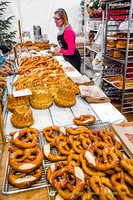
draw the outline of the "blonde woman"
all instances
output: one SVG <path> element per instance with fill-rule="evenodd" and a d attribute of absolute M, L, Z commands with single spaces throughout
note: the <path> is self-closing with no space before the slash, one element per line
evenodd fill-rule
<path fill-rule="evenodd" d="M 66 60 L 72 65 L 80 72 L 81 60 L 80 54 L 76 48 L 76 46 L 75 42 L 76 36 L 70 24 L 69 25 L 68 17 L 66 11 L 62 8 L 58 8 L 54 13 L 54 21 L 59 30 L 57 37 L 58 42 L 60 46 L 56 47 L 54 50 L 55 53 L 59 53 L 63 54 L 64 59 Z"/>

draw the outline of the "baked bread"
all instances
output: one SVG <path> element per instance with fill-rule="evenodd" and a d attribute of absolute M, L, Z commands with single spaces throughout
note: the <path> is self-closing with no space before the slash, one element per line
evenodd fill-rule
<path fill-rule="evenodd" d="M 115 58 L 124 58 L 124 53 L 120 51 L 114 51 L 113 56 Z"/>
<path fill-rule="evenodd" d="M 22 128 L 31 126 L 34 122 L 32 111 L 30 108 L 25 105 L 21 105 L 21 106 L 16 107 L 13 113 L 13 114 L 10 119 L 13 126 L 17 128 Z"/>
<path fill-rule="evenodd" d="M 115 41 L 113 40 L 108 40 L 107 46 L 109 47 L 113 47 L 111 48 L 115 47 Z"/>
<path fill-rule="evenodd" d="M 7 107 L 9 111 L 13 112 L 17 106 L 24 105 L 26 105 L 28 108 L 30 104 L 29 101 L 29 96 L 14 97 L 13 94 L 9 94 L 8 96 Z"/>
<path fill-rule="evenodd" d="M 38 88 L 40 89 L 35 89 L 32 91 L 33 95 L 31 96 L 30 97 L 30 103 L 33 108 L 38 109 L 45 109 L 49 107 L 53 104 L 53 100 L 52 96 L 48 90 L 47 88 Z"/>
<path fill-rule="evenodd" d="M 57 93 L 54 97 L 54 101 L 57 106 L 62 107 L 68 107 L 72 106 L 76 104 L 76 100 L 75 95 L 76 95 L 75 90 L 69 88 L 63 85 L 59 88 L 59 89 Z"/>
<path fill-rule="evenodd" d="M 133 41 L 131 41 L 129 45 L 129 49 L 132 49 L 133 51 Z"/>
<path fill-rule="evenodd" d="M 124 40 L 118 40 L 116 44 L 116 48 L 121 49 L 125 49 L 126 47 L 126 41 Z"/>
<path fill-rule="evenodd" d="M 113 49 L 109 51 L 109 56 L 113 57 L 114 51 Z"/>

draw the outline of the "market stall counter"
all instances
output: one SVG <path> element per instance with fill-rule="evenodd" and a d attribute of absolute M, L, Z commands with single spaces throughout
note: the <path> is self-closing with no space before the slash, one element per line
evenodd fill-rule
<path fill-rule="evenodd" d="M 43 171 L 42 173 L 42 177 L 39 183 L 39 188 L 37 184 L 31 188 L 22 190 L 12 187 L 8 183 L 8 174 L 10 170 L 8 167 L 8 161 L 11 165 L 11 159 L 9 159 L 10 154 L 9 149 L 10 144 L 8 143 L 5 145 L 0 168 L 0 174 L 1 178 L 0 187 L 1 190 L 0 195 L 0 200 L 6 200 L 4 199 L 13 200 L 17 200 L 18 198 L 28 200 L 32 200 L 36 199 L 39 200 L 46 199 L 50 199 L 48 192 L 48 184 L 46 178 L 46 172 L 51 163 L 47 161 L 47 156 L 49 155 L 49 151 L 45 151 L 46 149 L 50 149 L 50 145 L 47 142 L 42 133 L 44 128 L 50 127 L 54 127 L 55 132 L 63 132 L 63 127 L 66 131 L 70 128 L 75 131 L 75 124 L 72 120 L 76 117 L 78 117 L 81 115 L 93 115 L 95 119 L 94 124 L 90 125 L 91 126 L 84 127 L 88 131 L 92 130 L 107 129 L 109 130 L 110 125 L 115 123 L 126 122 L 126 118 L 109 102 L 100 104 L 98 103 L 93 103 L 89 104 L 78 94 L 76 97 L 76 104 L 70 107 L 62 108 L 58 107 L 55 103 L 50 107 L 46 109 L 37 109 L 31 108 L 34 118 L 34 122 L 31 128 L 38 130 L 39 134 L 39 148 L 43 153 L 45 157 L 42 162 L 41 166 Z M 11 124 L 10 120 L 12 113 L 8 110 L 5 119 L 5 134 L 7 141 L 10 139 L 9 132 L 14 132 L 13 136 L 13 140 L 15 140 L 23 129 L 21 130 L 15 127 Z M 58 59 L 63 66 L 63 70 L 66 67 L 70 69 L 72 66 L 68 62 L 63 60 L 63 58 L 59 56 Z M 70 77 L 81 76 L 79 72 L 75 72 L 71 71 L 72 72 L 66 72 L 66 75 Z M 55 128 L 55 126 L 60 126 L 59 130 Z M 71 147 L 69 143 L 67 150 Z M 66 154 L 65 159 L 67 158 L 69 154 Z M 34 152 L 32 156 L 32 159 L 34 159 Z M 25 133 L 23 139 L 25 141 Z M 55 145 L 60 147 L 62 145 L 58 144 L 60 145 Z M 76 125 L 76 132 L 78 127 Z M 74 150 L 69 150 L 72 151 Z"/>

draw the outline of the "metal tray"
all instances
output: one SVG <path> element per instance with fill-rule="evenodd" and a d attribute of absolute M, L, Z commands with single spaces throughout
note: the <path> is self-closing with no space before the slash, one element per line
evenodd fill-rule
<path fill-rule="evenodd" d="M 118 82 L 120 81 L 109 81 L 104 78 L 103 79 L 104 81 L 108 83 L 114 87 L 119 90 L 122 90 L 124 88 L 120 88 L 118 87 L 113 83 Z M 125 90 L 133 89 L 133 87 L 127 87 L 129 88 L 125 88 Z"/>
<path fill-rule="evenodd" d="M 105 129 L 110 130 L 110 126 L 113 125 L 109 122 L 98 122 L 98 123 L 88 126 L 87 127 L 92 130 L 94 130 Z M 56 195 L 56 190 L 49 185 L 51 184 L 48 184 L 47 187 L 48 192 L 48 196 L 49 200 L 54 200 Z M 50 161 L 45 158 L 44 159 L 44 164 L 46 172 L 47 170 L 52 163 L 55 163 L 51 161 Z M 40 134 L 42 142 L 42 145 L 44 145 L 48 143 L 45 138 L 43 134 Z M 125 151 L 123 147 L 121 147 L 120 151 L 125 154 L 126 157 L 129 158 L 130 158 L 130 157 L 126 151 Z M 56 156 L 57 152 L 57 151 L 54 147 L 52 150 L 52 154 L 53 152 Z M 116 135 L 116 139 L 119 140 L 119 139 Z M 52 196 L 49 194 L 53 193 L 53 195 Z"/>
<path fill-rule="evenodd" d="M 41 179 L 31 186 L 31 187 L 23 189 L 20 189 L 10 185 L 8 181 L 8 174 L 11 169 L 11 168 L 8 164 L 9 157 L 11 153 L 9 151 L 6 164 L 6 167 L 4 179 L 2 191 L 3 194 L 12 194 L 16 193 L 23 192 L 31 190 L 40 188 L 47 187 L 48 185 L 45 174 L 45 172 L 44 159 L 41 165 L 42 167 L 42 175 Z M 39 135 L 38 144 L 39 142 L 39 148 L 42 149 L 41 140 Z"/>

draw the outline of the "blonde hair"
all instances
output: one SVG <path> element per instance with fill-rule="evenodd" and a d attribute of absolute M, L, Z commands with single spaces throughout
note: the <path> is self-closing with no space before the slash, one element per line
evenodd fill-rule
<path fill-rule="evenodd" d="M 68 17 L 68 16 L 66 12 L 63 8 L 59 8 L 53 13 L 55 14 L 59 14 L 59 15 L 63 20 L 64 27 L 66 28 L 67 24 L 69 26 L 72 26 L 69 24 Z"/>

